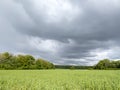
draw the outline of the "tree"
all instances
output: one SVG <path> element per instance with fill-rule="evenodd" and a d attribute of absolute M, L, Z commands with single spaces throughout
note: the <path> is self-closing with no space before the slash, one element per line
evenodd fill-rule
<path fill-rule="evenodd" d="M 43 69 L 43 67 L 42 60 L 40 59 L 38 59 L 35 64 L 36 64 L 36 68 L 39 69 Z"/>
<path fill-rule="evenodd" d="M 110 67 L 110 60 L 108 59 L 103 59 L 105 60 L 100 60 L 96 66 L 95 65 L 95 69 L 106 69 Z"/>
<path fill-rule="evenodd" d="M 51 69 L 55 67 L 54 64 L 42 59 L 39 59 L 35 60 L 35 58 L 33 56 L 29 55 L 19 55 L 15 56 L 7 52 L 3 53 L 1 53 L 0 56 L 0 69 Z"/>
<path fill-rule="evenodd" d="M 12 54 L 8 53 L 9 52 L 5 52 L 1 54 L 0 55 L 0 63 L 4 63 L 8 62 L 8 59 L 9 61 L 12 57 Z"/>
<path fill-rule="evenodd" d="M 14 68 L 10 65 L 12 65 L 12 61 L 13 55 L 7 52 L 3 52 L 5 53 L 0 54 L 0 67 L 4 68 L 5 69 L 11 69 Z"/>
<path fill-rule="evenodd" d="M 36 62 L 36 68 L 39 69 L 50 69 L 55 68 L 53 64 L 47 61 L 42 59 L 38 59 Z"/>
<path fill-rule="evenodd" d="M 33 56 L 29 55 L 18 55 L 17 58 L 18 62 L 18 66 L 24 69 L 30 69 L 31 67 L 34 63 L 35 62 L 35 58 Z"/>

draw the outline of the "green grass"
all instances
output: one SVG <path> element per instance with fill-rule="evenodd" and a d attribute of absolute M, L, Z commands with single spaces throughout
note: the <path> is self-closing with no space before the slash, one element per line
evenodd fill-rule
<path fill-rule="evenodd" d="M 120 90 L 120 71 L 118 70 L 83 70 L 1 70 L 0 73 L 0 90 Z"/>

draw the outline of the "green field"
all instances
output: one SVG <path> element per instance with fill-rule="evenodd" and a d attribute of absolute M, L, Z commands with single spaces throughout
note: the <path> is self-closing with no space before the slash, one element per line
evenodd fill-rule
<path fill-rule="evenodd" d="M 0 73 L 0 90 L 120 90 L 120 71 L 118 70 L 83 70 L 1 70 Z"/>

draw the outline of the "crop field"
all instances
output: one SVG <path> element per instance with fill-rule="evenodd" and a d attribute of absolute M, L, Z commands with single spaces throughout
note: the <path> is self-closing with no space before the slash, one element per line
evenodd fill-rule
<path fill-rule="evenodd" d="M 120 71 L 118 70 L 0 70 L 0 90 L 120 90 Z"/>

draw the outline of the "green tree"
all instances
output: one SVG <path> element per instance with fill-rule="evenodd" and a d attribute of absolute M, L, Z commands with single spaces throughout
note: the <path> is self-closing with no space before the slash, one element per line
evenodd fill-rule
<path fill-rule="evenodd" d="M 105 60 L 100 60 L 96 66 L 95 64 L 95 69 L 106 69 L 110 67 L 110 60 L 108 59 L 103 59 Z"/>
<path fill-rule="evenodd" d="M 36 68 L 39 69 L 43 69 L 43 60 L 39 59 L 38 59 L 35 64 L 36 64 Z"/>
<path fill-rule="evenodd" d="M 42 59 L 38 59 L 36 62 L 36 68 L 39 69 L 51 69 L 55 68 L 53 64 L 47 61 Z"/>
<path fill-rule="evenodd" d="M 17 58 L 18 62 L 18 66 L 21 68 L 26 69 L 30 69 L 33 64 L 34 64 L 35 60 L 35 58 L 33 56 L 29 55 L 18 55 Z"/>
<path fill-rule="evenodd" d="M 30 55 L 19 55 L 15 56 L 7 52 L 4 53 L 0 53 L 0 69 L 50 69 L 55 67 L 54 64 L 51 63 L 45 60 L 41 59 L 34 60 L 36 59 L 32 56 Z"/>
<path fill-rule="evenodd" d="M 7 52 L 3 52 L 5 53 L 0 54 L 0 67 L 6 69 L 11 69 L 14 68 L 10 65 L 12 65 L 12 61 L 13 55 Z"/>
<path fill-rule="evenodd" d="M 9 61 L 7 60 L 10 60 L 12 56 L 13 55 L 7 52 L 3 52 L 5 53 L 1 53 L 0 56 L 0 63 L 5 63 Z"/>

